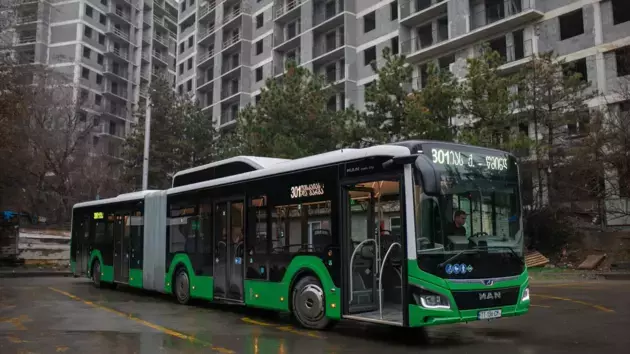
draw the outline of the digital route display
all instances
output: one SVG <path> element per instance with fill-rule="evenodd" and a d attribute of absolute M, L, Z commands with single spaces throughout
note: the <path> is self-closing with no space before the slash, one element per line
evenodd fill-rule
<path fill-rule="evenodd" d="M 496 156 L 482 154 L 478 153 L 457 151 L 453 149 L 432 147 L 430 150 L 430 154 L 433 164 L 446 165 L 457 167 L 480 168 L 495 171 L 508 171 L 508 160 L 507 156 Z"/>

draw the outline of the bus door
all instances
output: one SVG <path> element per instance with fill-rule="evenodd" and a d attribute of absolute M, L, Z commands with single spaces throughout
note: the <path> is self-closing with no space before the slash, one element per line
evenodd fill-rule
<path fill-rule="evenodd" d="M 128 224 L 130 216 L 117 214 L 114 221 L 111 225 L 113 228 L 113 236 L 114 248 L 113 257 L 114 277 L 114 281 L 124 283 L 128 283 L 129 273 L 129 263 L 130 259 L 129 254 L 130 242 L 129 231 L 130 229 Z"/>
<path fill-rule="evenodd" d="M 403 325 L 403 283 L 404 243 L 399 225 L 401 218 L 401 183 L 395 178 L 345 183 L 343 201 L 343 237 L 345 248 L 346 289 L 344 297 L 347 304 L 347 313 L 344 317 L 372 322 Z"/>
<path fill-rule="evenodd" d="M 92 240 L 90 238 L 91 217 L 89 215 L 85 215 L 79 222 L 78 229 L 76 235 L 77 242 L 76 245 L 76 274 L 81 275 L 87 274 L 88 269 L 89 265 L 89 260 L 91 249 L 92 249 L 91 244 Z"/>
<path fill-rule="evenodd" d="M 244 203 L 241 199 L 237 201 L 227 201 L 215 203 L 215 210 L 214 255 L 215 259 L 214 276 L 214 298 L 222 300 L 243 301 L 244 264 Z"/>

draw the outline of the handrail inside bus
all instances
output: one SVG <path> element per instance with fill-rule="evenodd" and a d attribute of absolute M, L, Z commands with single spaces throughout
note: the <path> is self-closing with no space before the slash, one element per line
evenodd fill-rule
<path fill-rule="evenodd" d="M 387 258 L 392 250 L 394 246 L 399 246 L 402 250 L 402 248 L 401 244 L 397 242 L 393 242 L 388 249 L 386 253 L 384 258 L 383 258 L 381 266 L 379 270 L 379 288 L 378 292 L 379 300 L 379 307 L 380 317 L 381 321 L 383 319 L 383 315 L 382 311 L 383 307 L 382 298 L 382 276 L 384 268 Z"/>
<path fill-rule="evenodd" d="M 357 252 L 362 246 L 362 245 L 371 241 L 375 243 L 375 248 L 378 248 L 378 244 L 377 244 L 375 239 L 366 239 L 357 245 L 351 256 L 350 263 L 350 275 L 349 279 L 350 291 L 350 302 L 352 302 L 353 298 L 353 261 L 355 256 Z"/>

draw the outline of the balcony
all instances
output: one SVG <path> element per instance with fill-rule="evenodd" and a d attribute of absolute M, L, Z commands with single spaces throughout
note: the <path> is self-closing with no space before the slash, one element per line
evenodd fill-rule
<path fill-rule="evenodd" d="M 129 55 L 127 51 L 115 46 L 110 46 L 106 49 L 105 54 L 108 55 L 112 55 L 118 58 L 122 59 L 126 61 L 129 61 Z"/>
<path fill-rule="evenodd" d="M 274 70 L 274 76 L 277 76 L 282 75 L 285 73 L 288 63 L 291 62 L 295 63 L 295 65 L 301 65 L 301 55 L 299 51 L 295 52 L 294 52 L 289 55 L 285 55 L 283 59 L 280 61 L 274 61 L 273 72 Z"/>
<path fill-rule="evenodd" d="M 323 81 L 326 85 L 336 85 L 344 82 L 346 77 L 345 74 L 345 68 L 336 69 L 338 68 L 333 65 L 331 69 L 325 68 L 317 73 L 322 77 Z"/>
<path fill-rule="evenodd" d="M 125 70 L 120 69 L 120 66 L 110 65 L 112 64 L 107 64 L 105 67 L 104 72 L 103 72 L 106 77 L 122 80 L 126 82 L 130 81 L 128 72 Z"/>
<path fill-rule="evenodd" d="M 153 38 L 156 43 L 160 45 L 165 49 L 168 50 L 169 48 L 169 41 L 167 37 L 155 32 Z"/>
<path fill-rule="evenodd" d="M 154 50 L 152 54 L 153 58 L 157 59 L 159 61 L 163 64 L 167 66 L 168 66 L 168 59 L 167 55 L 160 52 Z M 158 64 L 157 61 L 156 64 Z"/>
<path fill-rule="evenodd" d="M 342 30 L 342 33 L 331 33 L 325 36 L 323 41 L 320 40 L 313 48 L 313 58 L 314 56 L 313 64 L 316 65 L 319 63 L 327 61 L 332 61 L 340 59 L 344 56 L 344 48 L 345 44 L 344 39 L 344 34 Z"/>
<path fill-rule="evenodd" d="M 103 111 L 104 114 L 109 116 L 123 120 L 127 120 L 128 116 L 127 111 L 124 107 L 116 104 L 108 104 Z"/>
<path fill-rule="evenodd" d="M 225 13 L 225 14 L 223 18 L 223 26 L 225 26 L 238 17 L 243 14 L 249 14 L 250 12 L 250 8 L 244 4 L 242 3 L 241 3 L 240 7 L 233 9 L 230 11 Z"/>
<path fill-rule="evenodd" d="M 342 15 L 344 11 L 344 0 L 334 0 L 336 1 L 326 2 L 323 11 L 315 13 L 313 17 L 313 31 L 321 32 L 325 32 L 340 26 L 344 23 L 344 19 Z"/>
<path fill-rule="evenodd" d="M 491 50 L 497 51 L 505 63 L 499 67 L 499 70 L 504 73 L 513 73 L 519 70 L 524 66 L 531 61 L 533 53 L 533 47 L 532 40 L 522 40 L 522 38 L 511 45 L 506 45 L 505 38 L 501 38 L 490 42 Z"/>
<path fill-rule="evenodd" d="M 127 101 L 128 99 L 128 93 L 127 89 L 124 89 L 119 86 L 115 86 L 110 83 L 109 83 L 106 88 L 104 92 L 104 95 L 108 96 L 110 98 Z"/>
<path fill-rule="evenodd" d="M 282 29 L 282 32 L 276 36 L 274 36 L 274 50 L 283 52 L 289 49 L 299 46 L 300 42 L 300 35 L 302 34 L 301 23 L 299 22 L 293 22 Z"/>
<path fill-rule="evenodd" d="M 120 125 L 103 123 L 98 125 L 96 130 L 96 135 L 106 137 L 124 140 L 125 134 L 123 125 Z"/>
<path fill-rule="evenodd" d="M 236 122 L 238 115 L 238 110 L 233 110 L 229 109 L 231 110 L 223 111 L 221 112 L 220 125 L 223 126 L 229 124 L 237 123 Z"/>
<path fill-rule="evenodd" d="M 224 50 L 241 41 L 241 37 L 240 32 L 237 33 L 232 35 L 228 37 L 224 40 L 222 49 Z"/>
<path fill-rule="evenodd" d="M 224 75 L 240 67 L 241 67 L 242 64 L 239 56 L 238 58 L 224 61 L 223 65 L 222 66 L 221 74 Z"/>
<path fill-rule="evenodd" d="M 448 0 L 403 0 L 400 4 L 400 23 L 406 26 L 411 27 L 425 23 L 442 15 L 447 13 L 447 6 Z"/>
<path fill-rule="evenodd" d="M 113 21 L 120 23 L 126 26 L 128 25 L 132 25 L 131 15 L 122 10 L 118 8 L 112 3 L 110 3 L 110 5 L 107 10 L 107 15 L 109 15 Z"/>
<path fill-rule="evenodd" d="M 204 92 L 208 90 L 208 89 L 212 89 L 212 83 L 214 80 L 214 67 L 211 67 L 207 69 L 209 70 L 204 71 L 202 76 L 197 77 L 197 90 Z"/>
<path fill-rule="evenodd" d="M 198 31 L 198 43 L 204 45 L 208 42 L 210 42 L 212 37 L 211 37 L 213 33 L 214 33 L 216 28 L 214 23 L 213 23 L 206 27 L 199 26 Z"/>
<path fill-rule="evenodd" d="M 106 29 L 106 33 L 124 41 L 131 44 L 129 33 L 126 32 L 121 29 L 114 26 L 109 26 L 107 30 Z"/>
<path fill-rule="evenodd" d="M 215 10 L 217 5 L 216 6 L 216 1 L 209 1 L 202 4 L 200 5 L 198 11 L 198 20 L 199 22 L 203 22 L 209 14 Z"/>
<path fill-rule="evenodd" d="M 31 14 L 27 14 L 19 15 L 15 20 L 16 27 L 17 26 L 23 26 L 27 25 L 34 24 L 38 21 L 38 15 L 35 13 Z"/>
<path fill-rule="evenodd" d="M 151 73 L 154 78 L 168 80 L 168 71 L 163 69 L 153 69 L 151 72 Z"/>
<path fill-rule="evenodd" d="M 463 48 L 492 37 L 506 33 L 542 18 L 544 14 L 529 5 L 531 0 L 510 0 L 496 3 L 477 12 L 470 16 L 457 17 L 457 20 L 448 22 L 448 31 L 449 35 L 447 39 L 442 36 L 428 46 L 418 42 L 416 37 L 402 44 L 401 53 L 405 54 L 410 62 L 422 62 Z M 453 37 L 452 33 L 457 33 L 461 24 L 466 26 L 464 33 Z"/>
<path fill-rule="evenodd" d="M 213 48 L 210 48 L 206 50 L 199 53 L 198 62 L 198 66 L 201 67 L 205 66 L 206 64 L 210 62 L 210 58 L 211 59 L 214 57 L 215 53 Z"/>
<path fill-rule="evenodd" d="M 140 76 L 141 80 L 148 82 L 150 78 L 149 70 L 144 70 L 144 69 L 140 71 Z"/>
<path fill-rule="evenodd" d="M 302 4 L 305 0 L 279 0 L 280 3 L 274 3 L 274 7 L 273 12 L 274 16 L 274 20 L 280 23 L 286 23 L 300 16 L 300 9 Z"/>
<path fill-rule="evenodd" d="M 18 45 L 27 45 L 34 44 L 37 42 L 37 38 L 36 34 L 20 34 L 16 41 L 17 46 Z"/>
<path fill-rule="evenodd" d="M 239 81 L 235 81 L 237 82 L 228 83 L 230 82 L 224 82 L 223 85 L 224 87 L 221 92 L 221 101 L 231 99 L 235 97 L 237 97 L 240 92 L 240 86 L 241 86 Z"/>

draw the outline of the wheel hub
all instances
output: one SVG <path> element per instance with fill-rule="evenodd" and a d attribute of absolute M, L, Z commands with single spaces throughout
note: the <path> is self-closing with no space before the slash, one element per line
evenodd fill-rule
<path fill-rule="evenodd" d="M 186 273 L 182 273 L 178 276 L 177 287 L 177 295 L 180 300 L 185 300 L 188 296 L 189 282 L 188 277 Z"/>
<path fill-rule="evenodd" d="M 313 284 L 309 284 L 302 289 L 298 295 L 297 300 L 297 304 L 300 314 L 311 321 L 316 321 L 324 315 L 324 294 L 322 289 L 318 286 Z"/>

